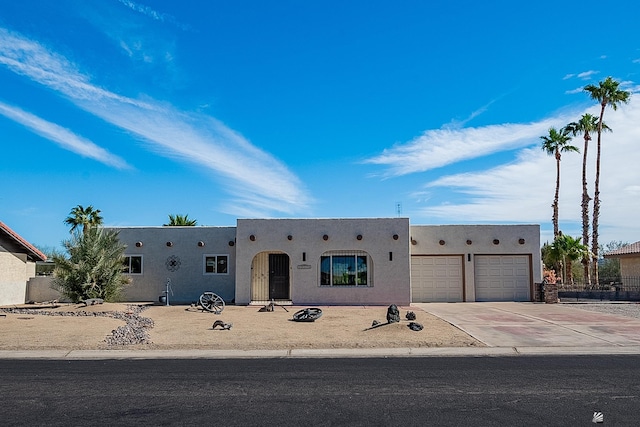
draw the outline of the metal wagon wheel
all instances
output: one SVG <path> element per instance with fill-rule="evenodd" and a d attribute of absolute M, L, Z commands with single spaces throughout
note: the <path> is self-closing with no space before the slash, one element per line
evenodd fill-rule
<path fill-rule="evenodd" d="M 293 321 L 304 322 L 312 322 L 318 319 L 322 316 L 322 310 L 319 308 L 307 308 L 297 311 L 293 316 Z"/>
<path fill-rule="evenodd" d="M 216 314 L 220 314 L 223 310 L 225 306 L 224 300 L 216 294 L 212 292 L 204 292 L 200 297 L 199 302 L 203 309 Z"/>

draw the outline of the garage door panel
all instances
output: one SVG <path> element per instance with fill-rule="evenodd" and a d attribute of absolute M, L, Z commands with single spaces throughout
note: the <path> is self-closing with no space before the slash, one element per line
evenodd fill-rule
<path fill-rule="evenodd" d="M 530 269 L 529 265 L 530 261 L 528 255 L 498 255 L 494 256 L 484 255 L 476 255 L 474 260 L 475 264 L 474 268 L 476 289 L 476 301 L 530 301 Z"/>
<path fill-rule="evenodd" d="M 412 298 L 412 302 L 459 302 L 463 301 L 463 287 L 462 256 L 414 256 L 411 260 L 411 276 Z"/>

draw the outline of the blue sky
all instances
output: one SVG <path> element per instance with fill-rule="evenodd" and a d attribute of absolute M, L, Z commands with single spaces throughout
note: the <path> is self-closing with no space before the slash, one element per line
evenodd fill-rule
<path fill-rule="evenodd" d="M 521 3 L 460 1 L 236 1 L 26 0 L 0 3 L 0 220 L 39 247 L 56 247 L 69 236 L 63 220 L 77 204 L 100 209 L 108 226 L 152 226 L 166 223 L 169 214 L 187 214 L 201 225 L 235 225 L 236 218 L 409 217 L 412 224 L 541 224 L 542 241 L 552 240 L 551 207 L 555 182 L 555 161 L 540 149 L 540 137 L 552 126 L 560 127 L 586 113 L 600 111 L 581 89 L 610 75 L 635 95 L 640 89 L 640 33 L 634 20 L 640 13 L 639 3 L 582 1 Z M 640 240 L 639 204 L 640 188 L 640 97 L 632 95 L 630 103 L 615 111 L 608 109 L 604 121 L 615 131 L 603 137 L 600 242 Z M 561 163 L 560 228 L 569 235 L 580 236 L 580 154 L 565 154 Z M 595 146 L 589 148 L 591 195 Z"/>

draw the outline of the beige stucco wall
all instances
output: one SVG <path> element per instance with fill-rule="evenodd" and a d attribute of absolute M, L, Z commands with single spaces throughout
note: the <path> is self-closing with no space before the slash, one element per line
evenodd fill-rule
<path fill-rule="evenodd" d="M 228 302 L 235 300 L 236 304 L 248 304 L 256 300 L 256 293 L 252 294 L 252 283 L 264 282 L 269 253 L 282 253 L 288 256 L 290 264 L 290 298 L 294 304 L 387 305 L 393 303 L 406 306 L 411 300 L 411 255 L 460 255 L 464 261 L 465 296 L 467 301 L 475 301 L 474 259 L 476 255 L 528 255 L 531 260 L 531 283 L 540 282 L 542 278 L 540 251 L 540 233 L 538 225 L 410 225 L 408 218 L 372 218 L 368 219 L 239 219 L 236 227 L 130 227 L 118 228 L 121 241 L 127 245 L 126 255 L 143 255 L 143 274 L 130 276 L 133 282 L 124 295 L 126 301 L 156 301 L 164 293 L 166 281 L 170 278 L 174 294 L 169 296 L 171 303 L 189 303 L 195 301 L 203 291 L 215 291 Z M 372 286 L 320 286 L 320 258 L 326 251 L 366 251 L 371 258 Z M 204 254 L 229 255 L 229 273 L 224 275 L 204 275 Z M 170 256 L 180 260 L 180 266 L 175 272 L 166 267 Z M 197 245 L 201 240 L 205 246 Z"/>
<path fill-rule="evenodd" d="M 247 304 L 251 303 L 252 263 L 260 253 L 286 253 L 290 260 L 290 294 L 293 304 L 340 304 L 351 305 L 358 304 L 387 305 L 393 303 L 404 306 L 410 302 L 409 220 L 405 218 L 379 218 L 375 219 L 238 219 L 237 224 L 236 269 L 236 303 Z M 323 253 L 337 250 L 360 250 L 368 253 L 372 261 L 373 286 L 320 286 L 320 258 Z M 251 234 L 256 238 L 250 241 Z M 322 239 L 324 235 L 328 236 L 327 240 Z M 362 236 L 361 240 L 356 239 L 358 235 Z M 394 234 L 399 237 L 394 241 Z"/>
<path fill-rule="evenodd" d="M 26 289 L 26 283 L 29 277 L 35 276 L 35 263 L 27 261 L 27 256 L 24 254 L 18 254 L 10 253 L 0 245 L 0 306 L 4 305 L 21 304 L 25 303 Z"/>
<path fill-rule="evenodd" d="M 475 274 L 474 261 L 475 255 L 531 255 L 531 284 L 542 281 L 542 270 L 540 244 L 540 225 L 411 225 L 410 231 L 413 242 L 410 248 L 411 255 L 462 255 L 464 260 L 464 280 L 466 301 L 475 301 Z M 493 240 L 499 240 L 498 244 L 494 244 Z M 524 239 L 524 243 L 520 243 L 520 239 Z M 444 244 L 440 244 L 441 239 Z"/>
<path fill-rule="evenodd" d="M 235 279 L 235 246 L 229 245 L 235 241 L 235 227 L 134 227 L 112 228 L 119 231 L 119 240 L 127 246 L 126 255 L 143 255 L 143 273 L 139 275 L 130 275 L 132 283 L 126 290 L 124 296 L 125 301 L 158 301 L 160 295 L 164 295 L 167 279 L 171 279 L 171 288 L 174 294 L 169 293 L 169 303 L 190 303 L 196 301 L 203 292 L 212 291 L 220 295 L 229 303 L 234 297 Z M 229 273 L 222 275 L 204 275 L 204 254 L 229 256 Z M 172 272 L 167 266 L 167 262 L 170 257 L 179 261 L 179 267 Z M 141 242 L 143 246 L 137 247 L 136 242 Z M 167 242 L 171 242 L 173 246 L 167 246 Z M 198 242 L 203 242 L 204 246 L 199 246 Z"/>
<path fill-rule="evenodd" d="M 27 283 L 26 301 L 43 302 L 57 300 L 61 302 L 70 302 L 68 298 L 63 298 L 60 292 L 52 288 L 53 276 L 37 276 L 29 279 Z"/>
<path fill-rule="evenodd" d="M 629 277 L 640 277 L 640 255 L 636 256 L 630 256 L 620 257 L 620 270 L 622 278 Z"/>

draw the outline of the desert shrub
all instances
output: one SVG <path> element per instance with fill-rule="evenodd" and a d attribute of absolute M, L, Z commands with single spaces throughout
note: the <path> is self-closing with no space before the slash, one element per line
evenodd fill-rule
<path fill-rule="evenodd" d="M 75 302 L 93 298 L 100 298 L 106 301 L 117 301 L 124 287 L 130 283 L 130 279 L 123 274 L 123 267 L 125 246 L 120 243 L 117 232 L 110 230 L 106 231 L 99 227 L 86 228 L 83 233 L 77 232 L 73 233 L 71 239 L 63 242 L 67 254 L 53 255 L 55 264 L 53 286 L 65 296 Z"/>

